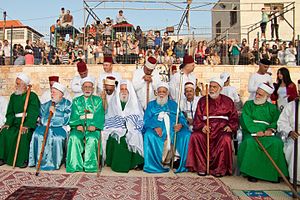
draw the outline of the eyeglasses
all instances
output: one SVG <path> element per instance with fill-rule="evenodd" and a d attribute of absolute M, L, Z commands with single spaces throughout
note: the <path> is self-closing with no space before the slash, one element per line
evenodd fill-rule
<path fill-rule="evenodd" d="M 84 86 L 81 88 L 86 89 L 93 89 L 95 87 L 91 86 Z"/>

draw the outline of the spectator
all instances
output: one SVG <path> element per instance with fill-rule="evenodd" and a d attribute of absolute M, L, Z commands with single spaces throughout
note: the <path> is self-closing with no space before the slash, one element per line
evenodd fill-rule
<path fill-rule="evenodd" d="M 31 49 L 32 51 L 33 47 L 32 42 L 31 40 L 26 40 L 25 52 L 26 51 L 29 49 Z"/>
<path fill-rule="evenodd" d="M 135 38 L 140 41 L 142 37 L 142 33 L 143 33 L 140 27 L 141 26 L 137 26 L 136 30 L 135 31 Z"/>
<path fill-rule="evenodd" d="M 222 42 L 220 46 L 220 52 L 221 64 L 226 65 L 224 64 L 228 64 L 227 62 L 227 58 L 228 52 L 227 52 L 228 50 L 227 49 L 228 45 L 226 40 L 222 40 Z"/>
<path fill-rule="evenodd" d="M 4 40 L 3 42 L 3 46 L 2 51 L 3 49 L 4 63 L 6 65 L 10 65 L 11 63 L 10 64 L 11 54 L 11 48 L 9 44 L 8 40 Z"/>
<path fill-rule="evenodd" d="M 66 65 L 70 64 L 69 55 L 66 50 L 63 50 L 60 61 L 61 61 L 61 64 L 65 64 Z"/>
<path fill-rule="evenodd" d="M 213 50 L 212 50 L 210 54 L 207 58 L 207 64 L 212 65 L 217 65 L 221 64 L 221 60 L 218 54 L 218 53 Z"/>
<path fill-rule="evenodd" d="M 39 65 L 41 64 L 42 56 L 42 50 L 40 46 L 40 43 L 34 42 L 33 45 L 32 49 L 34 58 L 34 65 Z"/>
<path fill-rule="evenodd" d="M 195 52 L 194 59 L 195 59 L 197 64 L 204 64 L 205 54 L 206 47 L 204 47 L 203 42 L 204 41 L 199 41 L 195 50 Z"/>
<path fill-rule="evenodd" d="M 183 58 L 185 54 L 185 44 L 183 44 L 183 40 L 181 39 L 180 38 L 178 42 L 175 46 L 175 51 L 174 51 L 176 55 L 177 59 L 178 57 L 180 61 L 180 63 L 183 62 Z"/>
<path fill-rule="evenodd" d="M 163 51 L 166 52 L 167 52 L 168 48 L 169 50 L 170 44 L 170 37 L 168 36 L 168 32 L 164 32 L 164 38 L 163 36 L 162 41 Z"/>
<path fill-rule="evenodd" d="M 94 39 L 90 39 L 89 44 L 87 46 L 87 64 L 95 64 L 95 56 L 96 46 L 94 44 Z"/>
<path fill-rule="evenodd" d="M 261 30 L 261 36 L 262 40 L 265 40 L 266 38 L 265 33 L 268 20 L 269 22 L 269 17 L 265 9 L 266 8 L 262 8 L 261 10 L 262 14 L 262 19 L 260 24 Z"/>
<path fill-rule="evenodd" d="M 98 42 L 97 40 L 97 45 L 95 51 L 96 64 L 100 64 L 101 63 L 102 65 L 104 57 L 103 48 L 104 44 L 103 46 L 103 42 L 104 41 L 100 40 Z"/>
<path fill-rule="evenodd" d="M 289 45 L 288 49 L 287 47 L 285 51 L 285 55 L 284 59 L 287 66 L 296 66 L 296 54 L 297 52 L 293 42 L 290 42 Z"/>
<path fill-rule="evenodd" d="M 32 55 L 33 51 L 30 49 L 28 49 L 25 55 L 25 65 L 33 65 L 34 63 L 34 56 Z"/>
<path fill-rule="evenodd" d="M 14 60 L 14 65 L 18 66 L 21 65 L 25 65 L 25 63 L 24 50 L 21 48 L 24 48 L 20 45 L 21 46 L 19 50 L 17 52 L 17 57 L 15 61 Z"/>
<path fill-rule="evenodd" d="M 139 41 L 140 41 L 139 44 L 139 48 L 142 52 L 143 56 L 144 55 L 146 54 L 147 46 L 147 38 L 145 37 L 145 33 L 142 32 L 142 33 L 141 37 Z"/>
<path fill-rule="evenodd" d="M 123 11 L 121 10 L 119 10 L 119 12 L 116 18 L 116 24 L 120 24 L 127 23 L 126 19 L 123 14 Z"/>
<path fill-rule="evenodd" d="M 110 37 L 107 37 L 106 42 L 103 49 L 104 57 L 112 57 L 113 49 L 113 42 L 112 42 Z"/>
<path fill-rule="evenodd" d="M 231 44 L 229 48 L 230 56 L 230 64 L 233 65 L 237 65 L 239 64 L 239 60 L 240 54 L 241 49 L 237 43 L 238 43 L 238 40 L 237 39 L 233 39 L 231 42 Z"/>
<path fill-rule="evenodd" d="M 63 23 L 63 19 L 65 14 L 65 10 L 62 6 L 61 10 L 61 14 L 60 12 L 59 19 L 62 24 Z"/>
<path fill-rule="evenodd" d="M 267 45 L 263 45 L 260 49 L 259 53 L 260 57 L 260 59 L 266 59 L 270 60 L 271 57 L 269 52 L 266 46 Z"/>
<path fill-rule="evenodd" d="M 121 41 L 117 41 L 116 40 L 115 45 L 113 52 L 113 59 L 114 59 L 116 63 L 120 63 L 123 62 L 123 54 L 124 54 L 122 46 L 120 42 Z"/>
<path fill-rule="evenodd" d="M 63 16 L 63 19 L 61 25 L 63 27 L 73 26 L 73 17 L 70 13 L 70 10 L 67 10 L 66 14 Z"/>
<path fill-rule="evenodd" d="M 147 49 L 154 49 L 155 45 L 154 44 L 155 36 L 153 35 L 153 31 L 151 30 L 149 30 L 147 36 L 146 35 L 147 41 Z"/>
<path fill-rule="evenodd" d="M 112 29 L 112 22 L 108 16 L 106 19 L 106 23 L 104 24 L 103 39 L 104 40 L 105 40 L 109 37 L 111 37 Z"/>
<path fill-rule="evenodd" d="M 162 37 L 160 35 L 160 31 L 156 31 L 155 34 L 155 38 L 154 42 L 155 48 L 163 46 L 162 45 Z"/>
<path fill-rule="evenodd" d="M 272 44 L 272 49 L 269 50 L 271 57 L 271 65 L 279 65 L 280 63 L 279 59 L 278 58 L 278 51 L 279 51 L 277 47 L 278 46 L 274 44 L 273 46 Z"/>
<path fill-rule="evenodd" d="M 279 40 L 279 33 L 278 35 L 279 23 L 280 19 L 279 16 L 280 14 L 277 6 L 276 6 L 273 8 L 273 12 L 271 14 L 272 19 L 271 22 L 271 37 L 273 41 L 274 39 L 274 32 L 275 30 L 276 40 Z"/>

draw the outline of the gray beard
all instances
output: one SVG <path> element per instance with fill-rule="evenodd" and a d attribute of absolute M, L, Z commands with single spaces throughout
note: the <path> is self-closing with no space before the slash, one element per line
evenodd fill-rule
<path fill-rule="evenodd" d="M 57 104 L 58 103 L 63 99 L 55 98 L 53 96 L 52 101 Z"/>
<path fill-rule="evenodd" d="M 268 97 L 264 97 L 266 98 L 259 99 L 255 98 L 254 100 L 254 104 L 258 105 L 262 105 L 263 104 L 267 101 Z"/>
<path fill-rule="evenodd" d="M 126 103 L 128 100 L 128 95 L 122 95 L 120 92 L 120 101 L 124 103 Z"/>
<path fill-rule="evenodd" d="M 13 93 L 16 95 L 22 95 L 24 92 L 21 90 L 17 90 Z"/>
<path fill-rule="evenodd" d="M 209 95 L 212 99 L 216 99 L 220 94 L 220 92 L 217 92 L 213 94 L 210 93 Z"/>
<path fill-rule="evenodd" d="M 158 96 L 156 100 L 157 104 L 160 104 L 158 105 L 162 106 L 166 104 L 168 100 L 168 96 L 166 96 L 162 98 Z"/>

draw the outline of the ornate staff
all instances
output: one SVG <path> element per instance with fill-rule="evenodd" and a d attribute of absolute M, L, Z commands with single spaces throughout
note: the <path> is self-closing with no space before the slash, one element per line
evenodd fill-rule
<path fill-rule="evenodd" d="M 47 139 L 50 123 L 53 116 L 53 112 L 51 111 L 50 111 L 46 127 L 44 134 L 43 141 L 40 154 L 39 157 L 38 163 L 36 171 L 36 176 L 38 176 L 39 175 L 40 167 L 44 151 Z M 51 106 L 54 106 L 55 104 L 55 102 L 52 102 Z"/>
<path fill-rule="evenodd" d="M 177 106 L 176 118 L 176 122 L 175 125 L 179 124 L 178 123 L 179 117 L 180 105 L 181 99 L 182 87 L 183 77 L 183 73 L 181 70 L 180 74 L 180 78 L 179 89 Z M 176 150 L 176 141 L 177 135 L 175 130 L 174 135 L 174 144 L 172 148 L 173 150 L 170 152 L 172 153 L 171 168 L 173 170 L 174 163 Z"/>
<path fill-rule="evenodd" d="M 295 197 L 300 199 L 300 197 L 297 193 L 297 192 L 289 182 L 280 169 L 276 164 L 275 162 L 265 148 L 262 144 L 257 137 L 254 137 L 254 138 L 258 144 L 262 149 L 263 151 L 269 159 L 274 167 L 275 167 L 276 170 L 280 175 L 283 179 L 285 183 L 286 183 L 293 193 L 293 194 Z"/>
<path fill-rule="evenodd" d="M 293 186 L 297 194 L 297 172 L 298 156 L 298 139 L 297 137 L 294 141 L 294 154 L 293 177 Z M 298 124 L 299 118 L 298 120 L 299 108 L 299 99 L 298 97 L 295 101 L 295 131 L 298 135 Z M 293 194 L 293 198 L 296 198 L 296 196 L 297 195 Z"/>
<path fill-rule="evenodd" d="M 208 131 L 209 129 L 209 101 L 208 88 L 208 84 L 205 85 L 206 99 L 206 126 L 208 127 Z M 210 131 L 209 130 L 207 133 L 207 174 L 209 174 L 210 166 L 210 137 L 209 139 L 210 135 Z"/>
<path fill-rule="evenodd" d="M 27 108 L 28 107 L 28 103 L 31 91 L 31 87 L 33 86 L 29 85 L 28 86 L 28 87 L 25 101 L 24 106 L 21 122 L 21 124 L 19 130 L 16 146 L 14 157 L 13 164 L 13 168 L 15 168 L 16 161 L 18 153 L 19 145 L 21 137 L 23 126 L 25 120 Z"/>

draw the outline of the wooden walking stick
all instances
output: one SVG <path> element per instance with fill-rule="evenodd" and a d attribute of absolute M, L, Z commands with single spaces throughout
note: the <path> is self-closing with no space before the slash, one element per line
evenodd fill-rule
<path fill-rule="evenodd" d="M 293 186 L 297 194 L 297 180 L 298 158 L 298 139 L 297 137 L 294 141 L 294 154 L 293 177 Z M 298 120 L 299 110 L 299 99 L 298 97 L 295 101 L 295 132 L 298 133 L 299 133 L 298 127 L 298 123 L 299 119 Z M 297 195 L 293 194 L 293 198 L 296 198 L 296 196 Z"/>
<path fill-rule="evenodd" d="M 177 125 L 178 124 L 180 108 L 181 97 L 182 89 L 183 76 L 183 72 L 181 70 L 180 74 L 180 78 L 179 89 L 177 106 L 176 119 L 175 125 Z M 174 163 L 176 151 L 176 144 L 177 134 L 175 130 L 174 132 L 174 142 L 171 153 L 172 153 L 171 168 L 172 171 L 173 169 Z"/>
<path fill-rule="evenodd" d="M 40 153 L 37 167 L 36 172 L 36 174 L 34 175 L 38 176 L 39 174 L 41 163 L 43 156 L 46 143 L 49 129 L 51 120 L 53 116 L 53 112 L 50 111 L 46 127 L 44 134 L 43 141 Z M 53 101 L 51 106 L 54 106 L 55 105 L 55 101 L 54 103 Z"/>
<path fill-rule="evenodd" d="M 145 83 L 147 84 L 146 93 L 146 108 L 149 102 L 149 94 L 150 96 L 149 92 L 150 82 L 148 81 Z"/>
<path fill-rule="evenodd" d="M 280 169 L 276 164 L 275 162 L 265 148 L 256 136 L 254 138 L 263 151 L 269 159 L 274 167 L 275 167 L 276 170 L 280 175 L 282 177 L 284 181 L 291 190 L 293 194 L 296 198 L 300 199 L 300 197 L 297 193 L 297 192 L 289 182 L 283 173 Z"/>
<path fill-rule="evenodd" d="M 205 85 L 206 99 L 206 125 L 208 128 L 209 130 L 209 99 L 208 84 Z M 210 131 L 208 131 L 207 136 L 207 173 L 209 176 L 210 166 Z"/>
<path fill-rule="evenodd" d="M 13 168 L 15 168 L 16 161 L 18 153 L 19 145 L 22 133 L 23 125 L 25 120 L 27 108 L 28 107 L 28 103 L 31 91 L 31 87 L 33 86 L 29 85 L 28 86 L 28 87 L 25 101 L 24 106 L 21 122 L 21 124 L 19 130 L 16 146 L 14 157 L 13 164 Z"/>
<path fill-rule="evenodd" d="M 102 160 L 100 156 L 100 150 L 102 141 L 101 138 L 101 130 L 99 130 L 100 133 L 98 141 L 98 151 L 97 158 L 98 164 L 97 177 L 101 176 L 100 175 L 100 172 L 102 168 L 102 162 L 101 164 Z"/>
<path fill-rule="evenodd" d="M 104 111 L 106 111 L 107 105 L 106 97 L 104 98 L 102 99 L 103 101 L 102 106 L 103 104 Z M 105 79 L 103 79 L 102 83 L 103 81 L 103 91 L 105 95 L 106 96 L 105 86 Z"/>

